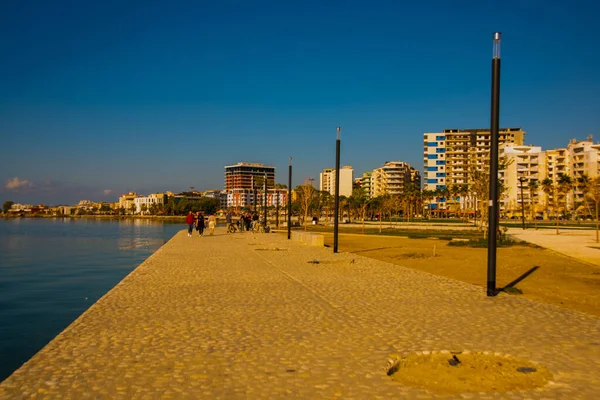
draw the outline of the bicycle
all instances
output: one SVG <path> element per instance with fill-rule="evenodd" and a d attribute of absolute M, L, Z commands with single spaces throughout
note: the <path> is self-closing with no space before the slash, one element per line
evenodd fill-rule
<path fill-rule="evenodd" d="M 234 233 L 238 231 L 236 224 L 232 223 L 230 223 L 227 229 L 227 232 L 230 233 Z"/>

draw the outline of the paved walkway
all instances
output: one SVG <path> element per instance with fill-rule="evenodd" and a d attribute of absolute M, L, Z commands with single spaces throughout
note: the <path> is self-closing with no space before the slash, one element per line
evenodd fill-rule
<path fill-rule="evenodd" d="M 72 399 L 103 398 L 143 399 L 166 398 L 248 399 L 261 398 L 444 398 L 424 390 L 402 386 L 385 375 L 389 356 L 420 351 L 461 350 L 500 352 L 539 363 L 552 370 L 553 381 L 541 389 L 509 394 L 470 394 L 463 397 L 487 398 L 560 399 L 571 398 L 596 399 L 600 390 L 600 319 L 514 296 L 486 297 L 479 287 L 351 254 L 333 254 L 330 248 L 310 247 L 288 241 L 284 235 L 225 234 L 221 228 L 214 237 L 190 238 L 181 231 L 21 368 L 0 385 L 0 398 L 51 398 Z"/>
<path fill-rule="evenodd" d="M 554 251 L 585 262 L 600 266 L 600 243 L 596 243 L 596 234 L 595 230 L 568 229 L 559 229 L 559 235 L 556 234 L 556 229 L 528 229 L 524 230 L 516 228 L 511 228 L 506 232 L 512 237 L 535 244 Z"/>

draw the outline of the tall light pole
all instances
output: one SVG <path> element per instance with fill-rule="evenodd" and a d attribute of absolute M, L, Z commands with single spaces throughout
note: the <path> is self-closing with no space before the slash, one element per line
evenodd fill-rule
<path fill-rule="evenodd" d="M 336 129 L 337 133 L 336 142 L 336 165 L 335 188 L 335 200 L 334 229 L 334 245 L 333 252 L 336 253 L 338 252 L 338 245 L 339 211 L 339 185 L 340 163 L 340 142 L 341 128 L 338 126 Z"/>
<path fill-rule="evenodd" d="M 292 200 L 292 157 L 290 157 L 289 160 L 289 171 L 288 188 L 287 205 L 288 213 L 287 217 L 288 239 L 292 238 L 291 237 L 291 222 Z"/>
<path fill-rule="evenodd" d="M 277 229 L 279 229 L 279 196 L 278 189 L 276 188 L 274 188 L 274 194 L 276 203 L 275 205 L 276 209 L 275 216 L 276 219 L 275 224 Z"/>
<path fill-rule="evenodd" d="M 264 178 L 264 206 L 263 210 L 264 224 L 265 231 L 266 233 L 267 223 L 267 174 L 265 171 Z"/>
<path fill-rule="evenodd" d="M 496 296 L 498 293 L 496 286 L 496 258 L 497 236 L 498 212 L 498 147 L 499 125 L 500 85 L 500 52 L 501 32 L 495 32 L 493 39 L 492 80 L 491 109 L 491 128 L 490 133 L 491 137 L 490 158 L 490 179 L 489 194 L 488 217 L 488 248 L 487 283 L 487 296 Z"/>
<path fill-rule="evenodd" d="M 253 213 L 256 212 L 257 204 L 257 192 L 254 180 L 254 174 L 252 177 L 252 181 L 253 199 L 253 207 L 252 211 Z"/>
<path fill-rule="evenodd" d="M 526 180 L 524 177 L 519 177 L 520 187 L 521 196 L 522 222 L 522 229 L 525 230 L 525 209 L 523 193 L 523 185 Z"/>

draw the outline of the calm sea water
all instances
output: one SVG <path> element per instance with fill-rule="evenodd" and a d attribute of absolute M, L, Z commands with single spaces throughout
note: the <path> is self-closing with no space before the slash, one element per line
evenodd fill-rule
<path fill-rule="evenodd" d="M 183 223 L 165 223 L 153 220 L 39 219 L 0 219 L 0 382 L 23 364 L 102 296 L 160 247 L 178 231 L 184 228 Z"/>

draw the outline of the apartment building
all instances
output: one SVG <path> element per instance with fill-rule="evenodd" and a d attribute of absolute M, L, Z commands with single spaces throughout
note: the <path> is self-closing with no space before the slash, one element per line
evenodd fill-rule
<path fill-rule="evenodd" d="M 372 187 L 372 173 L 373 172 L 369 171 L 364 173 L 361 177 L 356 178 L 356 183 L 362 188 L 366 195 L 370 198 L 375 197 L 373 196 Z"/>
<path fill-rule="evenodd" d="M 255 203 L 257 210 L 262 208 L 265 200 L 263 188 L 257 188 L 256 191 L 244 189 L 234 189 L 226 192 L 226 207 L 235 209 L 244 208 L 254 208 Z M 278 189 L 272 188 L 267 190 L 267 207 L 282 207 L 287 206 L 288 193 L 288 189 Z"/>
<path fill-rule="evenodd" d="M 545 195 L 540 184 L 547 175 L 547 161 L 546 154 L 540 146 L 522 146 L 506 143 L 499 147 L 499 157 L 504 158 L 505 169 L 499 171 L 499 178 L 505 189 L 503 194 L 499 200 L 500 210 L 502 214 L 508 213 L 520 215 L 524 207 L 527 217 L 542 216 L 545 208 Z M 533 182 L 538 184 L 537 190 L 532 190 Z"/>
<path fill-rule="evenodd" d="M 551 179 L 554 185 L 558 184 L 561 174 L 569 175 L 574 182 L 577 182 L 582 176 L 586 175 L 591 179 L 600 175 L 600 144 L 594 144 L 592 135 L 589 135 L 586 140 L 571 139 L 567 147 L 549 150 L 546 151 L 547 173 L 546 177 Z M 572 191 L 565 193 L 556 193 L 557 199 L 557 203 L 561 208 L 566 204 L 568 209 L 578 208 L 585 205 L 585 199 L 584 194 L 576 184 Z M 548 201 L 554 205 L 554 194 L 550 194 Z"/>
<path fill-rule="evenodd" d="M 600 148 L 600 144 L 594 144 L 592 135 L 589 135 L 586 140 L 580 141 L 572 138 L 567 148 L 570 156 L 570 176 L 576 181 L 586 174 L 591 180 L 600 175 L 600 157 L 599 152 Z M 576 186 L 572 193 L 574 206 L 583 205 L 585 200 L 585 194 Z"/>
<path fill-rule="evenodd" d="M 266 165 L 259 163 L 254 163 L 240 162 L 230 166 L 225 166 L 225 190 L 240 189 L 253 189 L 253 187 L 263 183 L 266 175 L 268 189 L 274 187 L 275 177 L 275 167 Z"/>
<path fill-rule="evenodd" d="M 370 179 L 372 197 L 375 197 L 387 194 L 396 195 L 403 194 L 411 183 L 420 186 L 420 174 L 408 163 L 400 161 L 388 161 L 381 167 L 374 169 L 371 175 L 371 181 Z M 413 178 L 417 181 L 413 182 Z"/>
<path fill-rule="evenodd" d="M 481 170 L 489 168 L 489 153 L 491 141 L 490 129 L 446 129 L 441 132 L 424 133 L 424 189 L 432 191 L 458 185 L 469 184 L 469 171 L 474 169 Z M 518 145 L 523 145 L 526 132 L 519 128 L 501 128 L 499 132 L 499 144 L 508 143 Z M 446 199 L 439 199 L 430 208 L 446 209 Z M 461 201 L 459 198 L 454 201 Z"/>
<path fill-rule="evenodd" d="M 339 196 L 352 196 L 352 191 L 354 179 L 354 169 L 350 166 L 344 166 L 340 168 L 339 191 Z M 320 173 L 319 182 L 320 180 L 319 190 L 328 192 L 332 195 L 335 195 L 335 187 L 336 171 L 335 169 L 327 168 Z"/>
<path fill-rule="evenodd" d="M 119 198 L 119 208 L 121 208 L 125 210 L 130 210 L 131 206 L 135 204 L 135 200 L 138 196 L 136 192 L 128 192 L 130 193 L 122 194 Z"/>
<path fill-rule="evenodd" d="M 255 197 L 258 205 L 258 192 L 263 189 L 264 182 L 266 177 L 267 189 L 273 189 L 275 181 L 275 167 L 257 163 L 240 162 L 234 165 L 225 166 L 225 190 L 227 194 L 227 207 L 232 207 L 236 208 L 253 206 L 255 202 Z"/>
<path fill-rule="evenodd" d="M 167 202 L 168 196 L 164 193 L 156 193 L 146 196 L 138 196 L 133 199 L 133 203 L 135 204 L 136 208 L 136 213 L 141 213 L 144 205 L 147 211 L 154 205 L 158 206 L 163 205 Z"/>

